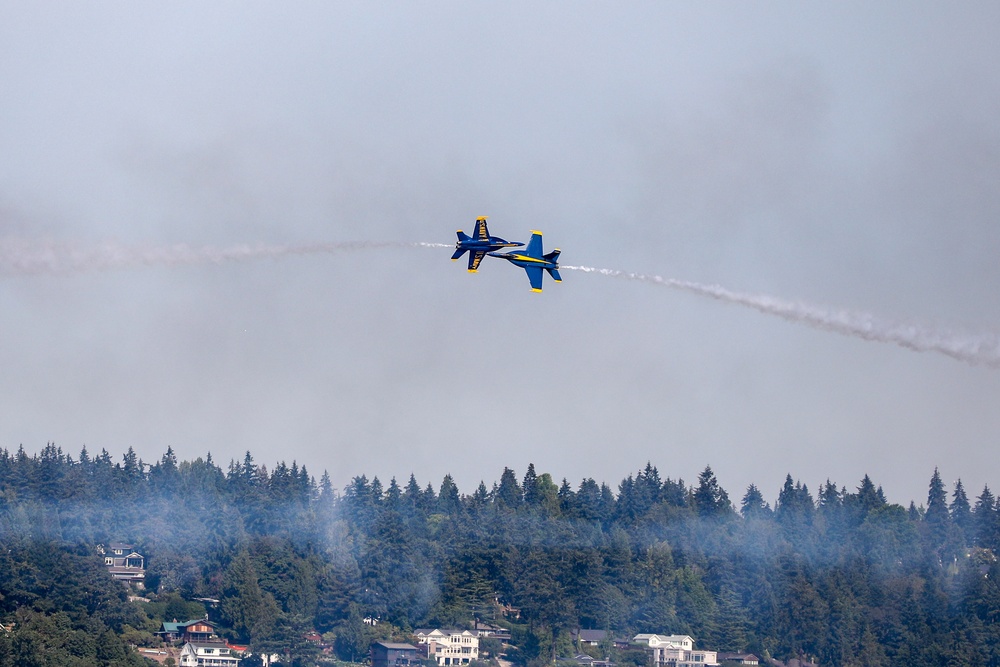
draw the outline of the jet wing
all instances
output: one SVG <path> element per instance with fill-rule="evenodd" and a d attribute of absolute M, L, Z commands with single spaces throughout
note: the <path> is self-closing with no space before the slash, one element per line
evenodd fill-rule
<path fill-rule="evenodd" d="M 480 241 L 489 242 L 490 239 L 485 218 L 481 218 L 477 220 L 474 238 Z"/>
<path fill-rule="evenodd" d="M 468 270 L 470 272 L 476 272 L 482 260 L 486 254 L 486 250 L 478 250 L 474 251 L 470 251 Z"/>
<path fill-rule="evenodd" d="M 541 232 L 535 231 L 533 229 L 531 238 L 525 250 L 525 254 L 536 259 L 541 259 L 543 246 L 542 241 L 542 236 Z"/>
<path fill-rule="evenodd" d="M 536 266 L 528 266 L 524 267 L 530 282 L 532 291 L 538 292 L 542 292 L 543 274 L 543 268 Z"/>

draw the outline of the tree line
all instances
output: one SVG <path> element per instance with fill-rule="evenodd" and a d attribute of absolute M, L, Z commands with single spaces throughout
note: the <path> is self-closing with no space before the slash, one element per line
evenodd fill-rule
<path fill-rule="evenodd" d="M 498 481 L 463 494 L 448 474 L 438 484 L 356 477 L 342 491 L 333 488 L 325 471 L 318 480 L 299 464 L 258 465 L 250 453 L 222 468 L 208 457 L 179 462 L 170 448 L 155 464 L 143 463 L 131 449 L 117 462 L 105 451 L 93 456 L 85 448 L 75 459 L 51 443 L 37 453 L 0 451 L 0 569 L 0 635 L 0 667 L 14 663 L 39 645 L 51 646 L 37 664 L 103 664 L 96 655 L 118 655 L 127 645 L 151 641 L 158 624 L 175 616 L 208 613 L 225 637 L 285 656 L 288 664 L 309 664 L 319 651 L 304 635 L 316 630 L 332 643 L 341 660 L 361 660 L 372 640 L 409 640 L 415 627 L 466 627 L 476 620 L 504 625 L 512 631 L 506 657 L 519 665 L 535 667 L 582 650 L 571 642 L 577 628 L 602 629 L 626 638 L 640 632 L 690 634 L 702 648 L 752 652 L 762 657 L 813 659 L 823 665 L 1000 665 L 1000 565 L 1000 505 L 988 487 L 971 500 L 959 480 L 949 492 L 936 469 L 930 477 L 926 504 L 893 504 L 867 475 L 851 489 L 827 481 L 814 492 L 788 475 L 772 507 L 754 484 L 734 502 L 708 466 L 692 484 L 662 476 L 651 463 L 612 487 L 589 477 L 573 485 L 529 466 L 522 476 L 505 467 Z M 95 552 L 96 544 L 131 541 L 147 559 L 147 603 L 129 603 L 121 583 L 111 582 Z M 643 665 L 644 656 L 606 646 L 588 649 L 598 656 Z M 193 598 L 217 598 L 218 606 L 204 609 Z"/>

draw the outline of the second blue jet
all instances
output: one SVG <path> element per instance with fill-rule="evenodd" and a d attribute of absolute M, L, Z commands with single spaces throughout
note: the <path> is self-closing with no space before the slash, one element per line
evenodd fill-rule
<path fill-rule="evenodd" d="M 542 233 L 533 229 L 531 238 L 524 252 L 514 251 L 506 253 L 488 253 L 492 256 L 505 259 L 517 266 L 524 268 L 530 281 L 532 291 L 541 293 L 544 273 L 546 270 L 556 282 L 561 282 L 561 277 L 558 271 L 559 266 L 557 260 L 561 251 L 556 249 L 549 253 L 543 253 Z"/>
<path fill-rule="evenodd" d="M 491 236 L 488 231 L 486 222 L 487 216 L 477 217 L 474 236 L 470 237 L 461 230 L 457 231 L 458 240 L 452 260 L 457 260 L 466 252 L 470 252 L 468 267 L 468 272 L 476 272 L 484 256 L 491 251 L 511 247 L 519 247 L 525 244 L 517 242 L 509 242 L 499 237 Z"/>

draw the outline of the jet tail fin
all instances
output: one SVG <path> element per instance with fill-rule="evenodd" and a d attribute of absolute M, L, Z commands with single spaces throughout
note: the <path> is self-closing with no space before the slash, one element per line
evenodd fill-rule
<path fill-rule="evenodd" d="M 461 242 L 465 242 L 473 239 L 466 234 L 465 234 L 463 230 L 458 230 L 457 233 L 458 240 Z"/>
<path fill-rule="evenodd" d="M 557 269 L 552 268 L 548 268 L 547 270 L 550 276 L 557 282 L 561 282 L 561 277 Z"/>
<path fill-rule="evenodd" d="M 559 248 L 552 251 L 543 255 L 543 259 L 553 262 L 557 262 L 559 256 L 561 252 Z"/>

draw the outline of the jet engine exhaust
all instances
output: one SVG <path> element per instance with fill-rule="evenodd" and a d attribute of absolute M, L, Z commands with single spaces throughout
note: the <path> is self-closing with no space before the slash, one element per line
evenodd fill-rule
<path fill-rule="evenodd" d="M 299 255 L 328 254 L 359 250 L 421 247 L 434 248 L 453 248 L 452 244 L 413 242 L 375 242 L 367 241 L 284 245 L 248 244 L 225 247 L 176 245 L 164 246 L 129 246 L 111 242 L 89 245 L 51 241 L 25 241 L 7 239 L 0 241 L 0 275 L 61 274 L 149 266 L 175 266 L 234 262 Z"/>
<path fill-rule="evenodd" d="M 248 261 L 252 260 L 367 250 L 416 248 L 453 249 L 453 244 L 418 242 L 383 242 L 367 241 L 314 243 L 294 245 L 243 244 L 228 247 L 176 245 L 162 246 L 132 246 L 111 242 L 89 245 L 68 242 L 10 239 L 0 239 L 0 276 L 56 275 L 151 266 L 173 267 L 177 266 Z M 994 333 L 978 334 L 931 328 L 923 325 L 885 320 L 869 313 L 786 300 L 767 295 L 735 292 L 722 287 L 633 272 L 562 264 L 563 269 L 665 286 L 721 301 L 745 306 L 763 313 L 824 330 L 869 341 L 889 343 L 917 352 L 935 352 L 970 364 L 1000 368 L 1000 336 Z"/>
<path fill-rule="evenodd" d="M 820 306 L 777 298 L 769 295 L 734 292 L 717 285 L 708 285 L 645 274 L 582 266 L 571 266 L 563 264 L 560 268 L 665 286 L 721 301 L 745 306 L 763 313 L 824 330 L 875 342 L 890 343 L 916 352 L 936 352 L 970 364 L 1000 368 L 1000 336 L 993 334 L 974 334 L 935 329 L 915 324 L 884 320 L 865 312 Z"/>

